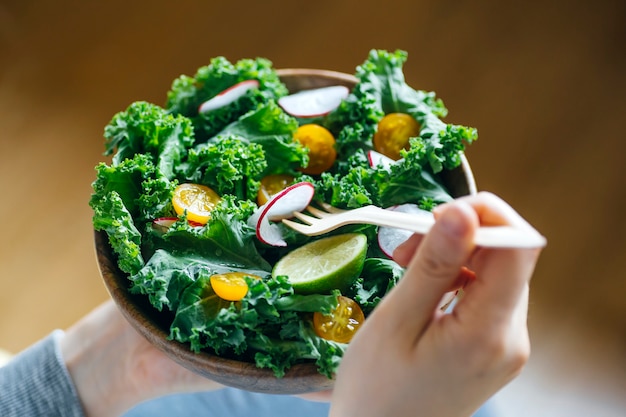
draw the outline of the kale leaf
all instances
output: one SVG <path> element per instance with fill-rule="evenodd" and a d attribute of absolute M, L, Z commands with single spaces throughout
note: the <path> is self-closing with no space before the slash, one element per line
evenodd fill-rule
<path fill-rule="evenodd" d="M 163 108 L 147 102 L 134 102 L 126 110 L 115 115 L 104 130 L 106 155 L 114 154 L 112 164 L 117 165 L 137 154 L 145 154 L 151 156 L 152 160 L 163 175 L 170 179 L 174 178 L 174 167 L 185 158 L 188 147 L 194 143 L 193 128 L 190 120 L 184 117 L 167 114 Z"/>
<path fill-rule="evenodd" d="M 193 77 L 182 75 L 173 81 L 171 89 L 167 94 L 166 107 L 169 112 L 186 116 L 193 120 L 197 139 L 201 142 L 213 136 L 247 112 L 254 110 L 257 106 L 285 95 L 289 93 L 269 60 L 263 58 L 251 59 L 243 59 L 233 64 L 224 57 L 218 57 L 211 59 L 209 65 L 199 68 Z M 207 113 L 199 114 L 198 109 L 201 104 L 240 82 L 253 79 L 259 80 L 259 88 L 248 91 L 244 96 L 229 105 Z"/>

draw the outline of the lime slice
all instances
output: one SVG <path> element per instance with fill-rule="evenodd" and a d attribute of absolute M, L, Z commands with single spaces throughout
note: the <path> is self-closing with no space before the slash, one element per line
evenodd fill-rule
<path fill-rule="evenodd" d="M 345 290 L 358 278 L 363 268 L 367 249 L 367 239 L 365 235 L 356 233 L 349 233 L 324 238 L 311 242 L 296 249 L 286 255 L 277 262 L 272 272 L 272 276 L 286 275 L 293 287 L 295 292 L 303 294 L 320 293 L 328 293 L 333 289 Z"/>

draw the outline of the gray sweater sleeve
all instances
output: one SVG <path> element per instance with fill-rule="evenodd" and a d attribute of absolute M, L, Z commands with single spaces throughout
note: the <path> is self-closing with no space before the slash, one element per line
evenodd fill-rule
<path fill-rule="evenodd" d="M 56 330 L 48 336 L 17 355 L 8 363 L 0 368 L 0 417 L 37 417 L 41 416 L 50 417 L 85 417 L 75 388 L 62 358 L 59 346 L 59 339 L 64 333 L 60 330 Z"/>

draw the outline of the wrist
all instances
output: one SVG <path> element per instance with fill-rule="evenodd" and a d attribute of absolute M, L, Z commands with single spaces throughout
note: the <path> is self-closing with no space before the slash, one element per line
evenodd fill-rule
<path fill-rule="evenodd" d="M 124 362 L 128 354 L 124 349 L 126 345 L 123 341 L 125 334 L 128 330 L 112 303 L 105 303 L 68 329 L 60 341 L 60 346 L 64 361 L 80 398 L 86 417 L 103 417 L 119 415 L 143 399 L 138 391 L 128 386 L 129 378 L 125 377 L 126 369 Z"/>

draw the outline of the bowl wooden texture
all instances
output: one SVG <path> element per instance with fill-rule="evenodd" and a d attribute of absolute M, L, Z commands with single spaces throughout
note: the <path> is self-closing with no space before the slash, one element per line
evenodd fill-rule
<path fill-rule="evenodd" d="M 334 381 L 318 373 L 314 363 L 298 364 L 291 367 L 283 378 L 276 378 L 271 370 L 257 368 L 255 364 L 221 357 L 206 352 L 196 353 L 192 352 L 187 345 L 168 339 L 170 318 L 167 313 L 160 313 L 150 305 L 146 297 L 129 293 L 127 276 L 118 267 L 105 232 L 95 232 L 95 245 L 97 260 L 104 283 L 112 298 L 130 324 L 155 346 L 184 367 L 224 385 L 256 392 L 279 394 L 297 394 L 331 389 Z M 358 80 L 352 75 L 332 71 L 312 69 L 281 69 L 279 75 L 291 93 L 308 89 L 333 85 L 343 85 L 352 88 Z M 447 172 L 444 178 L 445 184 L 455 197 L 476 193 L 476 187 L 473 175 L 468 162 L 463 155 L 462 164 L 458 169 Z"/>

